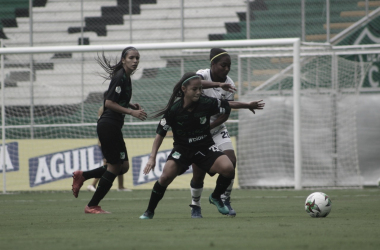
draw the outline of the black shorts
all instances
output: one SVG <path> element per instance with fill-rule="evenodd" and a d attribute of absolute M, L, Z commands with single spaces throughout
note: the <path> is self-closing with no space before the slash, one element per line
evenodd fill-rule
<path fill-rule="evenodd" d="M 210 169 L 218 157 L 225 154 L 219 150 L 215 145 L 208 148 L 199 149 L 193 150 L 195 149 L 190 149 L 180 146 L 175 146 L 169 155 L 167 160 L 174 160 L 182 169 L 180 173 L 181 175 L 188 170 L 190 165 L 194 163 L 200 168 L 207 172 L 211 176 L 215 175 L 215 173 L 210 173 Z"/>
<path fill-rule="evenodd" d="M 121 164 L 125 161 L 128 161 L 128 157 L 126 148 L 122 132 L 119 126 L 115 124 L 106 122 L 101 122 L 97 124 L 97 132 L 101 146 L 102 153 L 104 158 L 106 159 L 107 163 L 114 164 Z"/>

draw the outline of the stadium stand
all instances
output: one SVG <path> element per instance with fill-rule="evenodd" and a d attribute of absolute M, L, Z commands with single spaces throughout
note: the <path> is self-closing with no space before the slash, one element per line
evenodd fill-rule
<path fill-rule="evenodd" d="M 299 0 L 287 0 L 283 1 L 275 0 L 261 0 L 251 2 L 250 7 L 251 12 L 250 33 L 250 39 L 270 38 L 283 37 L 301 37 L 301 9 Z M 331 1 L 330 6 L 330 29 L 331 39 L 335 35 L 351 25 L 365 15 L 365 1 L 348 0 L 346 1 Z M 325 1 L 311 0 L 313 1 L 306 1 L 305 8 L 306 24 L 306 41 L 322 42 L 326 41 L 326 16 Z M 236 14 L 239 16 L 239 22 L 229 23 L 225 23 L 227 34 L 220 34 L 214 33 L 209 35 L 209 40 L 219 40 L 246 39 L 246 12 Z M 371 11 L 379 6 L 379 1 L 370 1 L 369 8 Z"/>

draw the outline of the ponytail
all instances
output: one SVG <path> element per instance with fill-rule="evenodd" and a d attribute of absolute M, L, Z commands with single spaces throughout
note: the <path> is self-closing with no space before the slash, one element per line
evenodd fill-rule
<path fill-rule="evenodd" d="M 194 78 L 198 76 L 193 72 L 188 72 L 183 75 L 179 82 L 177 82 L 173 89 L 173 91 L 167 104 L 164 109 L 159 110 L 154 112 L 153 118 L 156 118 L 161 116 L 167 112 L 171 107 L 173 105 L 177 98 L 183 98 L 184 96 L 184 94 L 181 87 L 184 86 L 186 86 L 185 87 L 189 85 L 189 80 Z"/>
<path fill-rule="evenodd" d="M 130 46 L 131 47 L 126 47 L 122 52 L 121 57 L 119 61 L 115 60 L 115 64 L 112 65 L 110 59 L 106 58 L 106 57 L 103 50 L 101 58 L 98 54 L 98 58 L 97 56 L 96 60 L 101 67 L 102 67 L 105 72 L 105 74 L 100 74 L 100 76 L 104 78 L 106 80 L 111 80 L 118 70 L 119 71 L 122 67 L 123 69 L 122 59 L 127 55 L 130 50 L 138 50 L 134 47 Z"/>

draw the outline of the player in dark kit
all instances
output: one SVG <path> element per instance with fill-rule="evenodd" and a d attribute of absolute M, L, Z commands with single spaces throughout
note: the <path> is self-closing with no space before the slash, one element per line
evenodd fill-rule
<path fill-rule="evenodd" d="M 157 134 L 154 141 L 150 157 L 143 172 L 147 175 L 155 166 L 157 152 L 168 130 L 171 128 L 173 133 L 174 147 L 167 159 L 162 174 L 159 179 L 154 185 L 148 207 L 140 219 L 152 219 L 156 208 L 159 202 L 162 198 L 168 186 L 177 176 L 183 174 L 189 167 L 193 163 L 212 176 L 218 173 L 217 185 L 209 198 L 209 202 L 215 205 L 220 213 L 225 215 L 229 213 L 228 209 L 224 204 L 220 197 L 225 191 L 233 178 L 235 174 L 234 168 L 229 158 L 220 151 L 214 144 L 210 131 L 210 117 L 216 114 L 222 114 L 214 121 L 213 126 L 218 126 L 228 119 L 230 111 L 230 107 L 227 101 L 208 97 L 201 95 L 202 91 L 201 77 L 193 73 L 186 73 L 179 82 L 175 85 L 170 99 L 165 109 L 159 112 L 155 117 L 164 115 L 160 121 L 157 130 Z M 181 98 L 175 102 L 176 97 Z"/>
<path fill-rule="evenodd" d="M 132 95 L 132 85 L 130 76 L 134 73 L 139 63 L 140 55 L 136 48 L 132 47 L 127 47 L 122 52 L 120 61 L 115 65 L 111 65 L 109 60 L 103 54 L 102 58 L 98 58 L 98 62 L 107 74 L 105 78 L 111 80 L 104 102 L 104 110 L 98 121 L 97 127 L 97 131 L 103 155 L 107 162 L 107 165 L 93 170 L 83 172 L 78 170 L 73 173 L 73 183 L 72 188 L 73 194 L 77 199 L 79 191 L 85 180 L 92 178 L 100 178 L 98 186 L 91 200 L 85 208 L 85 213 L 101 214 L 109 212 L 103 210 L 98 205 L 108 192 L 112 186 L 113 182 L 118 175 L 125 174 L 129 169 L 129 165 L 127 152 L 121 129 L 123 128 L 125 114 L 127 114 L 144 121 L 148 115 L 146 113 L 139 104 L 131 104 L 130 102 Z"/>

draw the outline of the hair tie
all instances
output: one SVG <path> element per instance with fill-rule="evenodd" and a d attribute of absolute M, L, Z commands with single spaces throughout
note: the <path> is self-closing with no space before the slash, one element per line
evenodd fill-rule
<path fill-rule="evenodd" d="M 195 76 L 192 76 L 186 79 L 182 84 L 182 86 L 188 81 L 191 79 L 195 78 L 199 78 L 201 76 L 197 75 L 193 75 Z"/>
<path fill-rule="evenodd" d="M 224 54 L 227 54 L 227 52 L 223 52 L 221 53 L 220 53 L 214 56 L 210 61 L 211 62 L 217 57 Z"/>

